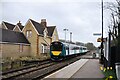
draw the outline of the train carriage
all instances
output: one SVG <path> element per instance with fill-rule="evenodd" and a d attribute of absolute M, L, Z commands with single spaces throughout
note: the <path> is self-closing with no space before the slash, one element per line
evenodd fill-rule
<path fill-rule="evenodd" d="M 74 44 L 59 42 L 60 41 L 54 41 L 56 42 L 52 42 L 50 46 L 50 55 L 52 60 L 63 60 L 65 57 L 76 54 L 82 54 L 86 52 L 87 50 L 86 51 L 87 48 L 83 46 L 79 46 Z"/>

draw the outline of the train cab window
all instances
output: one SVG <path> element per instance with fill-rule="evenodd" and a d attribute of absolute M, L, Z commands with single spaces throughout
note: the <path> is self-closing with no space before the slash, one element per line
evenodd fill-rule
<path fill-rule="evenodd" d="M 51 50 L 54 51 L 62 51 L 62 44 L 56 43 L 57 44 L 52 44 L 51 46 Z"/>

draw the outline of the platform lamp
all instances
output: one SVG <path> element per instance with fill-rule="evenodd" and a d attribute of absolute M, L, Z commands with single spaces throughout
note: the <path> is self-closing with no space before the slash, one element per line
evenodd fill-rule
<path fill-rule="evenodd" d="M 65 29 L 62 30 L 65 31 L 65 44 L 66 42 L 66 31 L 67 31 L 69 30 L 65 28 Z"/>
<path fill-rule="evenodd" d="M 72 42 L 72 32 L 70 32 L 70 42 Z"/>
<path fill-rule="evenodd" d="M 103 46 L 103 0 L 101 0 L 102 13 L 102 36 L 101 49 L 101 56 L 100 63 L 103 64 L 104 63 L 104 59 Z"/>

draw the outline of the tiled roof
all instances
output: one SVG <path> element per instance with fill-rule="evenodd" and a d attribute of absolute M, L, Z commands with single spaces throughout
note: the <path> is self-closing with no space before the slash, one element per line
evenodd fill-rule
<path fill-rule="evenodd" d="M 48 36 L 52 37 L 54 30 L 56 26 L 49 26 L 48 28 L 47 26 Z"/>
<path fill-rule="evenodd" d="M 9 30 L 13 30 L 15 26 L 16 25 L 10 24 L 12 23 L 4 22 L 3 20 L 3 22 L 5 25 Z"/>
<path fill-rule="evenodd" d="M 43 32 L 45 28 L 39 23 L 31 19 L 30 20 L 35 27 L 39 34 L 45 35 L 44 34 Z"/>
<path fill-rule="evenodd" d="M 30 44 L 28 40 L 26 38 L 23 33 L 19 32 L 17 32 L 13 31 L 0 28 L 0 33 L 2 33 L 2 35 L 0 35 L 2 38 L 0 38 L 0 42 L 4 42 L 13 43 L 19 43 Z"/>
<path fill-rule="evenodd" d="M 46 27 L 44 27 L 39 23 L 31 19 L 30 20 L 35 27 L 39 34 L 45 35 L 43 34 L 45 33 L 43 33 L 45 28 Z M 54 33 L 55 26 L 49 26 L 47 27 L 48 35 L 48 36 L 52 37 L 53 31 Z"/>
<path fill-rule="evenodd" d="M 17 23 L 17 24 L 21 30 L 22 32 L 22 30 L 24 27 L 25 26 L 21 25 L 21 23 Z"/>

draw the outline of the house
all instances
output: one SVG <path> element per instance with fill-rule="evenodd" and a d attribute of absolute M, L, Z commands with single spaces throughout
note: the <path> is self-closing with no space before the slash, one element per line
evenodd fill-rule
<path fill-rule="evenodd" d="M 2 22 L 1 26 L 2 24 L 1 28 L 6 29 L 13 30 L 15 26 L 16 25 L 3 21 Z"/>
<path fill-rule="evenodd" d="M 59 39 L 57 31 L 56 26 L 47 26 L 47 24 L 46 19 L 42 19 L 40 23 L 35 21 L 31 19 L 29 19 L 25 25 L 26 26 L 22 26 L 21 22 L 19 21 L 16 25 L 6 22 L 3 21 L 1 26 L 0 31 L 3 34 L 1 35 L 0 36 L 2 37 L 0 41 L 0 46 L 1 46 L 0 48 L 2 52 L 3 58 L 7 58 L 8 57 L 12 58 L 27 57 L 27 56 L 31 57 L 40 58 L 44 57 L 48 57 L 50 43 L 54 41 L 58 41 Z"/>
<path fill-rule="evenodd" d="M 52 40 L 51 41 L 51 42 L 56 41 L 60 40 L 59 39 L 57 30 L 56 26 L 49 26 L 47 27 L 48 35 L 49 36 L 50 36 Z"/>
<path fill-rule="evenodd" d="M 43 57 L 42 56 L 46 55 L 47 52 L 48 54 L 50 43 L 53 41 L 58 40 L 58 35 L 57 30 L 55 26 L 51 26 L 47 27 L 47 24 L 46 19 L 42 19 L 41 22 L 41 23 L 35 21 L 31 19 L 29 19 L 25 25 L 25 26 L 22 31 L 25 35 L 30 43 L 31 43 L 30 48 L 30 52 L 31 56 L 39 57 Z"/>
<path fill-rule="evenodd" d="M 20 20 L 16 25 L 3 21 L 1 25 L 1 28 L 6 29 L 12 30 L 15 31 L 22 32 L 22 29 L 25 27 L 21 24 Z"/>
<path fill-rule="evenodd" d="M 30 50 L 30 43 L 29 42 L 22 32 L 16 32 L 11 30 L 0 28 L 0 33 L 2 33 L 0 36 L 1 37 L 0 40 L 0 50 L 2 53 L 2 58 L 7 58 L 18 59 L 20 57 L 29 56 Z"/>

